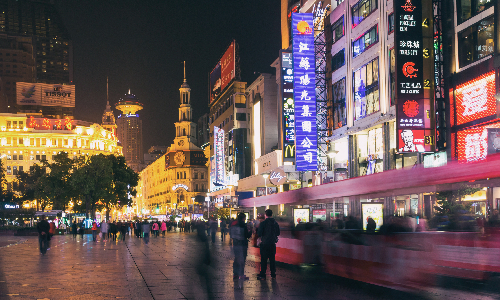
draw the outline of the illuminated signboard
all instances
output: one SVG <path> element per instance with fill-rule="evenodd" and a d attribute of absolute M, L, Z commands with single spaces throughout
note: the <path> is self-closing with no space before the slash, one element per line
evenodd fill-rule
<path fill-rule="evenodd" d="M 224 130 L 219 128 L 215 126 L 213 136 L 214 134 L 214 145 L 215 167 L 215 174 L 213 182 L 217 186 L 221 186 L 225 184 L 225 168 L 224 145 Z"/>
<path fill-rule="evenodd" d="M 173 191 L 177 190 L 178 188 L 182 188 L 187 191 L 188 191 L 188 186 L 183 184 L 176 184 L 178 185 L 174 185 L 172 188 Z"/>
<path fill-rule="evenodd" d="M 46 84 L 42 83 L 36 83 L 16 82 L 16 100 L 18 105 L 35 105 L 52 106 L 75 107 L 75 85 Z"/>
<path fill-rule="evenodd" d="M 315 171 L 318 169 L 317 156 L 317 135 L 316 112 L 315 77 L 314 31 L 313 28 L 313 13 L 292 13 L 293 56 L 294 78 L 295 129 L 295 137 L 296 171 Z"/>
<path fill-rule="evenodd" d="M 422 19 L 422 13 L 421 0 L 394 0 L 395 22 L 395 37 L 397 84 L 396 88 L 397 108 L 398 147 L 399 152 L 424 152 L 433 151 L 434 147 L 434 131 L 431 122 L 431 109 L 429 99 L 424 99 L 424 82 Z"/>
<path fill-rule="evenodd" d="M 295 153 L 293 148 L 295 144 L 295 119 L 294 110 L 293 87 L 293 62 L 292 53 L 283 51 L 281 54 L 281 86 L 283 105 L 283 149 L 285 149 L 284 161 L 294 161 Z"/>
<path fill-rule="evenodd" d="M 456 135 L 457 141 L 457 152 L 458 160 L 462 162 L 470 162 L 477 161 L 485 159 L 488 153 L 488 133 L 487 129 L 483 127 L 474 128 L 458 131 Z"/>
<path fill-rule="evenodd" d="M 293 209 L 294 223 L 296 225 L 298 225 L 300 223 L 308 223 L 309 221 L 309 219 L 310 213 L 308 208 L 299 208 L 301 209 L 295 208 L 297 209 Z"/>
<path fill-rule="evenodd" d="M 456 87 L 456 125 L 460 125 L 469 122 L 473 121 L 496 114 L 495 83 L 495 71 L 492 71 L 461 85 Z"/>
<path fill-rule="evenodd" d="M 235 69 L 236 71 L 235 62 L 235 42 L 233 41 L 222 57 L 221 62 L 220 60 L 221 70 L 221 92 L 228 85 L 235 76 Z"/>
<path fill-rule="evenodd" d="M 376 226 L 375 230 L 379 230 L 380 228 L 383 224 L 383 204 L 367 203 L 362 203 L 362 210 L 363 226 L 363 230 L 366 230 L 367 226 L 367 222 L 369 218 L 370 218 L 374 220 L 376 224 Z"/>
<path fill-rule="evenodd" d="M 31 116 L 27 122 L 27 127 L 29 128 L 33 128 L 39 130 L 70 130 L 74 129 L 74 125 L 73 124 L 74 120 L 68 118 L 64 119 L 56 119 L 40 118 L 36 118 L 32 116 Z"/>
<path fill-rule="evenodd" d="M 431 154 L 425 155 L 424 158 L 424 168 L 430 168 L 444 166 L 447 164 L 447 155 L 446 151 L 440 151 L 442 152 L 438 152 Z"/>
<path fill-rule="evenodd" d="M 235 55 L 236 43 L 237 42 L 233 41 L 228 48 L 220 60 L 210 74 L 210 104 L 214 101 L 219 97 L 226 86 L 235 78 L 236 72 L 236 62 Z"/>

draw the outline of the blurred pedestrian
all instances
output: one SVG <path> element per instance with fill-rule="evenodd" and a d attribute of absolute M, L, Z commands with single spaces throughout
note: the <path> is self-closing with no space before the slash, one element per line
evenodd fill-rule
<path fill-rule="evenodd" d="M 265 211 L 265 220 L 259 224 L 258 235 L 261 239 L 260 247 L 261 263 L 261 269 L 259 274 L 257 277 L 260 281 L 266 278 L 267 265 L 267 261 L 269 258 L 270 266 L 271 276 L 274 280 L 276 277 L 275 257 L 276 253 L 276 244 L 278 240 L 278 236 L 280 235 L 280 229 L 278 224 L 272 216 L 273 214 L 272 210 L 269 209 Z"/>
<path fill-rule="evenodd" d="M 216 243 L 215 242 L 215 237 L 217 230 L 218 225 L 216 219 L 212 218 L 210 222 L 209 221 L 209 225 L 211 236 L 212 244 Z"/>
<path fill-rule="evenodd" d="M 225 237 L 227 229 L 226 228 L 227 224 L 226 219 L 222 219 L 220 225 L 221 237 L 221 241 L 224 242 Z"/>
<path fill-rule="evenodd" d="M 125 237 L 127 233 L 128 229 L 128 227 L 129 227 L 127 222 L 122 222 L 120 227 L 121 237 L 122 241 L 125 241 Z"/>
<path fill-rule="evenodd" d="M 101 232 L 101 236 L 102 240 L 106 240 L 107 239 L 108 229 L 108 223 L 107 225 L 106 221 L 102 221 L 101 224 L 101 228 L 100 226 Z"/>
<path fill-rule="evenodd" d="M 165 221 L 162 221 L 161 228 L 163 238 L 165 235 L 165 231 L 167 230 L 167 226 Z"/>
<path fill-rule="evenodd" d="M 48 248 L 48 239 L 50 227 L 49 223 L 48 223 L 45 218 L 45 214 L 41 216 L 41 221 L 37 223 L 37 230 L 39 234 L 39 245 L 40 253 L 44 255 L 46 252 Z"/>
<path fill-rule="evenodd" d="M 116 242 L 117 233 L 118 229 L 117 231 L 117 226 L 116 221 L 111 223 L 110 224 L 110 231 L 114 242 L 115 240 Z"/>
<path fill-rule="evenodd" d="M 149 242 L 149 237 L 151 228 L 150 224 L 146 221 L 144 221 L 142 225 L 142 231 L 144 239 L 145 244 L 148 244 Z"/>
<path fill-rule="evenodd" d="M 75 219 L 72 223 L 71 228 L 72 226 L 72 230 L 73 238 L 76 239 L 78 225 L 77 227 L 77 224 Z"/>
<path fill-rule="evenodd" d="M 158 233 L 159 227 L 157 222 L 154 222 L 152 226 L 153 233 L 155 237 L 158 237 Z"/>
<path fill-rule="evenodd" d="M 47 250 L 50 250 L 51 240 L 54 235 L 56 230 L 55 221 L 53 221 L 49 223 L 49 234 L 47 238 L 48 244 L 47 242 L 48 246 Z"/>
<path fill-rule="evenodd" d="M 233 241 L 233 250 L 235 258 L 233 264 L 233 279 L 240 279 L 240 288 L 241 286 L 241 281 L 249 279 L 244 274 L 244 270 L 248 247 L 248 240 L 251 236 L 246 223 L 246 215 L 243 213 L 239 213 L 237 219 L 237 224 L 231 227 L 231 234 Z"/>
<path fill-rule="evenodd" d="M 97 223 L 94 221 L 92 224 L 92 237 L 94 242 L 98 241 L 97 240 Z"/>

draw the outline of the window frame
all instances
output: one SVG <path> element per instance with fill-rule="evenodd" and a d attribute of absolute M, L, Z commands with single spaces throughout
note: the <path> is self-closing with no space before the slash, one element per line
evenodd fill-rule
<path fill-rule="evenodd" d="M 379 39 L 379 37 L 378 24 L 369 29 L 352 42 L 352 46 L 351 44 L 352 50 L 353 58 L 355 58 L 369 49 L 374 45 L 378 43 Z M 375 41 L 371 43 L 367 46 L 365 40 L 367 36 L 367 34 L 370 38 L 370 42 L 371 40 L 371 34 L 374 29 L 375 31 Z M 361 40 L 364 46 L 363 50 L 356 53 L 355 51 L 356 43 L 360 42 Z"/>
<path fill-rule="evenodd" d="M 334 44 L 343 37 L 345 36 L 345 27 L 344 16 L 343 14 L 340 18 L 331 25 L 332 37 L 332 45 Z M 342 34 L 340 37 L 336 38 L 336 33 L 335 28 L 336 30 L 339 26 L 340 24 L 342 27 Z"/>
<path fill-rule="evenodd" d="M 331 71 L 334 72 L 340 68 L 345 65 L 345 48 L 339 50 L 336 54 L 332 56 L 331 67 Z M 337 58 L 338 60 L 341 55 L 343 59 L 343 60 L 341 64 L 336 64 L 334 68 L 334 63 L 336 60 Z"/>
<path fill-rule="evenodd" d="M 374 12 L 378 9 L 378 1 L 376 0 L 359 0 L 358 2 L 351 7 L 352 28 L 354 28 L 360 24 L 366 19 Z M 375 4 L 374 8 L 369 11 L 357 24 L 354 20 L 355 16 L 355 11 L 361 11 L 361 8 L 364 4 L 369 3 L 371 4 L 372 2 Z M 358 20 L 359 18 L 359 13 L 358 15 Z"/>
<path fill-rule="evenodd" d="M 495 53 L 494 37 L 495 33 L 495 18 L 493 14 L 487 17 L 458 32 L 457 33 L 457 38 L 458 46 L 457 44 L 458 56 L 458 64 L 459 70 L 469 65 L 479 61 L 492 55 Z M 477 53 L 478 41 L 478 27 L 481 26 L 481 22 L 491 20 L 492 23 L 489 25 L 493 26 L 493 37 L 492 35 L 493 42 L 492 51 L 484 56 L 479 58 Z M 470 30 L 473 42 L 472 41 L 473 56 L 471 61 L 467 62 L 463 61 L 462 52 L 464 50 L 463 46 L 466 44 L 462 35 L 464 33 L 469 30 Z"/>

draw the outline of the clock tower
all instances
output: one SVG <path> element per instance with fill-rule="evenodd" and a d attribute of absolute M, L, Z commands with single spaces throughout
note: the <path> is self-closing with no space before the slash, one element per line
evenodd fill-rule
<path fill-rule="evenodd" d="M 185 62 L 184 63 L 184 79 L 182 84 L 179 90 L 180 94 L 179 121 L 175 123 L 176 131 L 176 136 L 174 140 L 174 144 L 171 146 L 171 150 L 202 150 L 193 143 L 197 141 L 196 136 L 196 123 L 192 122 L 192 109 L 190 101 L 190 92 L 191 90 L 188 84 L 186 79 Z"/>
<path fill-rule="evenodd" d="M 190 95 L 191 90 L 186 80 L 185 61 L 184 63 L 184 80 L 179 90 L 180 94 L 179 117 L 178 122 L 175 122 L 176 135 L 165 157 L 165 165 L 169 179 L 167 183 L 167 188 L 169 201 L 167 202 L 169 211 L 177 213 L 190 214 L 199 212 L 199 202 L 203 203 L 208 187 L 208 169 L 206 165 L 207 159 L 202 149 L 194 144 L 197 140 L 196 135 L 196 123 L 192 122 L 192 111 Z"/>

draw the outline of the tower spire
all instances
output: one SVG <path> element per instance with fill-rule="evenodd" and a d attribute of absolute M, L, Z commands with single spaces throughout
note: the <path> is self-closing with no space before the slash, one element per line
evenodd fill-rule
<path fill-rule="evenodd" d="M 184 81 L 182 82 L 186 83 L 187 82 L 186 78 L 186 74 L 185 61 L 184 62 Z"/>
<path fill-rule="evenodd" d="M 109 79 L 107 75 L 107 107 L 110 106 L 109 103 Z"/>

